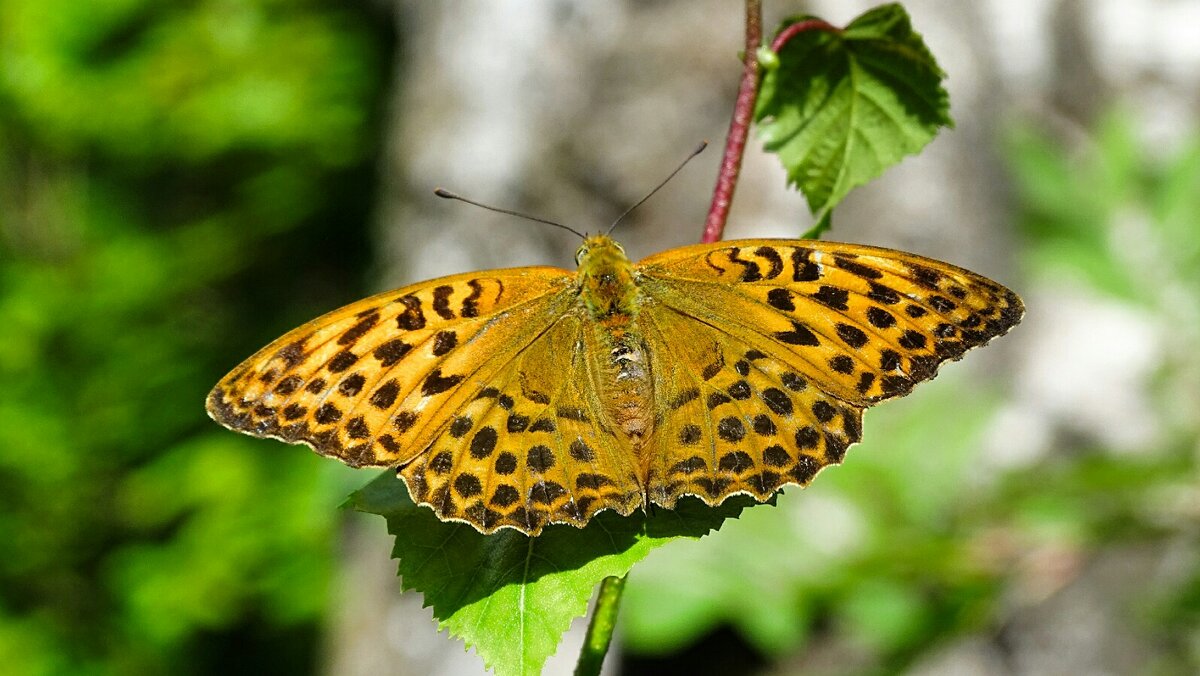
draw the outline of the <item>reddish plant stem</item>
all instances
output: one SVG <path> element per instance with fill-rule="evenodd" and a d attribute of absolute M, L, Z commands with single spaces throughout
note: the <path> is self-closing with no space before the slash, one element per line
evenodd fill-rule
<path fill-rule="evenodd" d="M 745 0 L 745 49 L 743 63 L 743 73 L 728 133 L 721 166 L 705 225 L 701 242 L 708 243 L 719 241 L 722 237 L 735 190 L 755 105 L 758 85 L 758 61 L 757 53 L 762 37 L 762 13 L 760 0 Z"/>
<path fill-rule="evenodd" d="M 758 63 L 757 52 L 762 36 L 761 0 L 746 0 L 745 11 L 746 30 L 743 74 L 728 133 L 723 157 L 701 242 L 708 243 L 719 241 L 723 235 L 739 174 L 758 92 Z M 788 26 L 772 41 L 771 50 L 777 52 L 796 35 L 811 30 L 822 30 L 840 34 L 841 29 L 821 19 L 809 19 Z"/>
<path fill-rule="evenodd" d="M 841 33 L 841 29 L 821 19 L 810 19 L 790 25 L 778 34 L 773 41 L 770 48 L 772 52 L 778 53 L 787 42 L 800 33 L 812 30 L 821 30 L 834 33 Z"/>

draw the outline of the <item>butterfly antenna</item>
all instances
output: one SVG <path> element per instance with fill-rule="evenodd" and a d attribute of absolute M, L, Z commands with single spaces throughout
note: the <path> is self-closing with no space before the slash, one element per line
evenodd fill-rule
<path fill-rule="evenodd" d="M 704 141 L 684 159 L 676 169 L 640 200 L 625 211 L 614 221 L 605 233 L 607 235 L 631 212 L 645 202 L 659 190 L 664 186 L 678 173 L 683 169 L 685 165 L 702 152 L 708 145 L 707 141 Z"/>
<path fill-rule="evenodd" d="M 491 211 L 508 215 L 561 228 L 570 232 L 578 236 L 583 239 L 587 239 L 585 235 L 570 227 L 563 224 L 507 209 L 499 208 L 471 200 L 454 193 L 441 188 L 436 188 L 434 191 L 435 195 L 443 198 L 456 200 Z"/>

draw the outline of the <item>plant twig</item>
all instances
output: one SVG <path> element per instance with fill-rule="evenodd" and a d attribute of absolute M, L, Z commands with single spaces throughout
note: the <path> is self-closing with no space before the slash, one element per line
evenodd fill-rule
<path fill-rule="evenodd" d="M 721 166 L 701 242 L 708 243 L 718 241 L 722 238 L 740 170 L 757 96 L 759 67 L 757 53 L 762 37 L 761 0 L 747 0 L 745 5 L 746 27 L 743 76 L 730 125 Z M 841 29 L 823 20 L 814 18 L 790 25 L 773 40 L 770 49 L 776 53 L 797 34 L 816 29 L 840 34 Z"/>
<path fill-rule="evenodd" d="M 833 33 L 841 33 L 842 29 L 835 26 L 823 20 L 814 18 L 792 24 L 779 33 L 772 42 L 770 49 L 774 52 L 778 53 L 785 44 L 798 34 L 812 30 L 821 30 Z"/>
<path fill-rule="evenodd" d="M 593 614 L 575 672 L 575 676 L 598 676 L 611 642 L 626 578 L 611 576 L 604 579 L 600 586 Z"/>
<path fill-rule="evenodd" d="M 743 73 L 728 133 L 721 166 L 701 241 L 707 243 L 719 241 L 722 237 L 736 186 L 755 105 L 758 87 L 758 52 L 762 37 L 762 19 L 761 0 L 745 0 L 745 42 L 743 60 Z"/>

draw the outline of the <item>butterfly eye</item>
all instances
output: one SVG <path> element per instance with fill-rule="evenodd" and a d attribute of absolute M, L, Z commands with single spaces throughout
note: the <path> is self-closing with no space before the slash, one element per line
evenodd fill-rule
<path fill-rule="evenodd" d="M 588 254 L 588 249 L 586 245 L 581 245 L 577 250 L 575 257 L 576 264 L 578 265 L 582 264 L 583 258 Z"/>

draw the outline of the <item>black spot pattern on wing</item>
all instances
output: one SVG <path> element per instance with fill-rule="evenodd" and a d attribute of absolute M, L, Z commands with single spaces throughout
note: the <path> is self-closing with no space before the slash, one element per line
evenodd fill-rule
<path fill-rule="evenodd" d="M 625 432 L 605 411 L 540 379 L 491 384 L 456 357 L 474 348 L 486 320 L 470 321 L 492 311 L 510 281 L 482 275 L 399 290 L 379 303 L 339 316 L 336 330 L 313 323 L 270 346 L 257 361 L 234 370 L 209 396 L 209 413 L 226 426 L 252 434 L 302 442 L 353 465 L 383 465 L 386 458 L 406 458 L 398 466 L 415 499 L 447 519 L 463 520 L 488 533 L 503 525 L 534 533 L 550 522 L 582 524 L 602 505 L 627 514 L 647 500 L 669 506 L 682 494 L 697 495 L 713 504 L 737 492 L 765 499 L 785 484 L 809 482 L 820 468 L 841 461 L 848 447 L 861 438 L 861 409 L 875 402 L 910 392 L 915 384 L 935 376 L 940 365 L 1006 332 L 1020 320 L 1024 309 L 1018 296 L 994 282 L 955 267 L 903 253 L 827 242 L 752 241 L 697 246 L 693 268 L 681 252 L 645 272 L 709 285 L 675 292 L 707 307 L 691 315 L 698 326 L 657 339 L 652 346 L 693 341 L 706 353 L 702 360 L 684 359 L 693 380 L 659 393 L 646 424 L 672 453 L 671 462 L 647 470 L 614 470 L 613 458 Z M 643 349 L 646 372 L 669 380 L 676 378 L 663 355 Z M 736 325 L 745 342 L 711 334 L 709 326 Z M 724 289 L 739 289 L 739 302 L 722 302 Z M 660 309 L 644 304 L 642 312 L 651 317 Z M 560 341 L 556 349 L 570 351 L 575 345 Z"/>
<path fill-rule="evenodd" d="M 697 301 L 675 305 L 666 297 L 661 301 L 720 329 L 726 321 L 730 327 L 723 354 L 683 360 L 703 372 L 703 378 L 665 399 L 669 412 L 660 419 L 678 459 L 651 473 L 650 500 L 670 505 L 678 494 L 692 494 L 714 503 L 737 491 L 763 498 L 785 483 L 807 483 L 821 467 L 841 461 L 849 447 L 862 437 L 861 410 L 875 402 L 908 393 L 916 383 L 934 377 L 940 364 L 1005 332 L 1020 319 L 1023 309 L 1015 294 L 978 275 L 936 261 L 870 247 L 819 242 L 765 244 L 735 242 L 696 248 L 698 265 L 680 262 L 681 277 L 721 282 L 720 287 L 680 284 L 677 293 Z M 707 328 L 684 329 L 674 323 L 663 341 L 712 345 Z M 764 251 L 777 251 L 781 267 Z M 747 344 L 735 346 L 744 334 Z"/>

